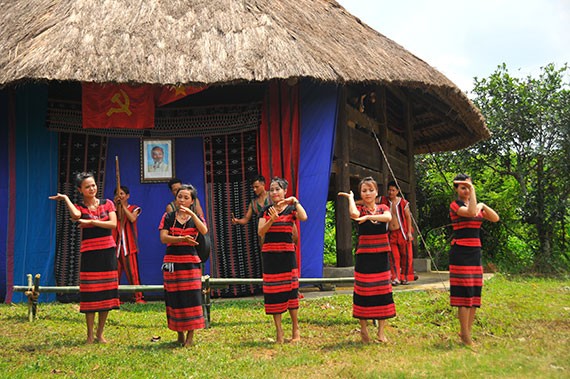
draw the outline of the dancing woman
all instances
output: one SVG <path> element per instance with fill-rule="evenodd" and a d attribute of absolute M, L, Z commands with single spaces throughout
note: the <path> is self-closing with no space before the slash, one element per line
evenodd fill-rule
<path fill-rule="evenodd" d="M 298 295 L 298 272 L 293 235 L 295 220 L 305 221 L 308 217 L 306 211 L 296 198 L 292 196 L 285 198 L 288 182 L 281 178 L 272 178 L 269 192 L 273 204 L 265 208 L 259 220 L 258 229 L 258 234 L 264 242 L 262 247 L 263 285 L 265 312 L 273 316 L 276 329 L 276 343 L 284 343 L 284 336 L 282 325 L 282 314 L 288 310 L 292 321 L 292 343 L 300 340 L 298 317 L 299 300 Z"/>
<path fill-rule="evenodd" d="M 205 327 L 202 305 L 201 261 L 195 247 L 198 243 L 196 239 L 198 233 L 206 234 L 208 230 L 202 218 L 192 211 L 191 207 L 195 200 L 195 189 L 189 185 L 182 185 L 178 190 L 176 197 L 177 210 L 164 214 L 159 226 L 161 242 L 167 246 L 162 268 L 163 274 L 166 307 L 168 328 L 178 333 L 178 342 L 184 346 L 189 346 L 193 344 L 194 330 Z"/>
<path fill-rule="evenodd" d="M 483 203 L 477 203 L 476 192 L 470 177 L 464 174 L 459 174 L 454 179 L 454 186 L 458 198 L 450 204 L 450 216 L 453 228 L 453 237 L 451 244 L 449 261 L 450 281 L 450 305 L 458 308 L 458 317 L 460 324 L 460 339 L 466 345 L 472 345 L 472 328 L 477 308 L 481 307 L 481 292 L 483 284 L 483 271 L 481 257 L 481 243 L 479 235 L 480 228 L 483 220 L 494 222 L 499 221 L 499 216 L 493 209 Z"/>
<path fill-rule="evenodd" d="M 66 204 L 72 219 L 78 223 L 82 231 L 81 235 L 80 260 L 80 312 L 85 313 L 87 329 L 87 343 L 90 344 L 96 341 L 103 344 L 107 342 L 103 335 L 106 320 L 110 310 L 119 308 L 117 260 L 115 249 L 116 245 L 112 235 L 112 230 L 116 228 L 117 224 L 116 210 L 113 201 L 106 199 L 97 199 L 97 187 L 93 174 L 82 172 L 76 176 L 76 185 L 83 198 L 83 202 L 74 205 L 67 195 L 59 193 L 48 198 L 52 200 L 63 200 Z M 95 338 L 93 334 L 95 313 L 99 315 Z"/>
<path fill-rule="evenodd" d="M 356 205 L 353 192 L 339 192 L 339 196 L 347 197 L 349 204 L 349 212 L 352 219 L 358 222 L 358 246 L 356 252 L 354 293 L 353 298 L 353 317 L 359 319 L 361 330 L 361 338 L 364 343 L 370 342 L 367 326 L 367 319 L 378 319 L 378 328 L 377 337 L 379 342 L 388 342 L 384 332 L 386 319 L 395 317 L 396 312 L 392 294 L 391 277 L 389 261 L 390 243 L 389 245 L 387 224 L 391 221 L 392 215 L 387 205 L 375 203 L 378 195 L 378 185 L 372 177 L 365 177 L 359 184 L 359 190 L 362 200 L 362 205 Z"/>

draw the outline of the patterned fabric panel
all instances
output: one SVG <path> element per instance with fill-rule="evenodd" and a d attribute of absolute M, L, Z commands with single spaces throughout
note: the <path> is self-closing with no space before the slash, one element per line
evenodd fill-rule
<path fill-rule="evenodd" d="M 101 197 L 101 192 L 104 187 L 105 165 L 107 150 L 107 137 L 61 133 L 59 147 L 59 179 L 58 192 L 66 194 L 74 204 L 81 203 L 82 199 L 76 189 L 75 184 L 75 175 L 80 172 L 89 171 L 94 173 L 99 192 L 96 196 Z M 65 203 L 60 201 L 57 205 L 56 212 L 56 246 L 55 269 L 56 286 L 70 286 L 79 285 L 79 277 L 80 261 L 79 256 L 81 231 L 70 219 Z M 75 294 L 58 294 L 58 300 L 63 302 L 70 301 L 78 301 L 79 297 Z"/>
<path fill-rule="evenodd" d="M 257 131 L 246 132 L 222 136 L 212 136 L 204 138 L 207 203 L 206 209 L 208 213 L 209 225 L 212 238 L 212 272 L 214 277 L 227 278 L 261 278 L 261 259 L 258 242 L 256 220 L 252 220 L 248 224 L 243 226 L 231 224 L 231 216 L 232 212 L 237 217 L 243 217 L 253 196 L 249 179 L 258 172 L 256 143 Z M 244 296 L 261 292 L 261 285 L 235 285 L 223 290 L 219 290 L 213 295 L 222 296 Z"/>

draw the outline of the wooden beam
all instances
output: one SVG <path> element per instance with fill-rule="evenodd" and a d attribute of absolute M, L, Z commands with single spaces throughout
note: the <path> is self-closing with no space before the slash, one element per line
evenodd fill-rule
<path fill-rule="evenodd" d="M 347 109 L 350 109 L 347 103 L 347 90 L 346 86 L 342 86 L 338 106 L 336 143 L 338 144 L 336 164 L 336 186 L 337 192 L 341 191 L 346 192 L 350 192 L 350 172 L 349 168 L 350 158 L 350 152 L 349 148 L 350 144 L 350 134 L 348 128 Z M 346 267 L 353 266 L 352 241 L 352 228 L 351 221 L 348 209 L 348 201 L 345 197 L 337 198 L 335 212 L 336 233 L 337 263 L 337 267 Z"/>
<path fill-rule="evenodd" d="M 379 126 L 379 137 L 380 145 L 387 156 L 388 138 L 388 122 L 387 115 L 386 92 L 386 87 L 382 86 L 380 89 L 380 101 L 376 101 L 379 107 L 379 112 L 376 113 L 380 115 Z M 382 184 L 383 182 L 382 189 L 379 189 L 379 192 L 383 194 L 386 193 L 386 185 L 389 180 L 389 171 L 388 164 L 381 153 L 381 161 L 380 168 L 381 166 Z"/>

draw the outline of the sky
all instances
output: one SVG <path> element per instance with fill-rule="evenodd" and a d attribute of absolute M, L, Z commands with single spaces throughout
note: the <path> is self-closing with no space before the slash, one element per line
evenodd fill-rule
<path fill-rule="evenodd" d="M 474 77 L 484 78 L 489 76 L 504 62 L 510 74 L 522 78 L 530 75 L 537 77 L 543 66 L 553 62 L 558 67 L 570 62 L 570 0 L 336 0 L 349 12 L 377 31 L 396 42 L 444 74 L 462 90 L 468 92 L 473 88 Z"/>

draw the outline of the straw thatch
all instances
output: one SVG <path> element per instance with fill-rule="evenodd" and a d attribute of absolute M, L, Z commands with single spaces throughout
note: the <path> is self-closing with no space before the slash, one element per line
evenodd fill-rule
<path fill-rule="evenodd" d="M 321 81 L 341 83 L 362 82 L 394 86 L 413 93 L 419 91 L 418 101 L 425 103 L 420 109 L 442 109 L 443 118 L 436 115 L 433 124 L 443 124 L 441 139 L 430 146 L 435 150 L 464 147 L 489 135 L 481 115 L 468 99 L 450 80 L 399 45 L 362 23 L 334 1 L 326 0 L 74 0 L 46 0 L 24 1 L 12 0 L 1 2 L 0 57 L 0 86 L 24 80 L 69 80 L 74 81 L 173 84 L 202 83 L 216 85 L 247 81 L 264 81 L 275 78 L 308 77 Z M 418 141 L 416 150 L 420 152 L 428 149 Z M 422 93 L 429 94 L 431 101 L 423 99 Z"/>

